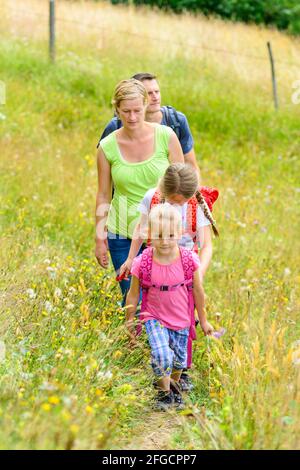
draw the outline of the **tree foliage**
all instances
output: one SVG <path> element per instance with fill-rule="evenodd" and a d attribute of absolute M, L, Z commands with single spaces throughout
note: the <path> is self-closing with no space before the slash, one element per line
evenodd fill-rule
<path fill-rule="evenodd" d="M 217 2 L 214 0 L 111 0 L 112 4 L 123 3 L 127 4 L 131 2 L 136 5 L 145 4 L 167 10 L 172 10 L 178 13 L 185 11 L 201 12 L 206 15 L 216 15 L 228 19 L 250 23 L 273 25 L 282 30 L 287 30 L 293 34 L 300 34 L 300 5 L 299 0 L 220 0 Z"/>

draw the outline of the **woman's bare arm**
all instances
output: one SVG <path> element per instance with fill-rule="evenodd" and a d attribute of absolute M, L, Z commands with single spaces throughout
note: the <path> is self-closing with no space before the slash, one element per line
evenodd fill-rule
<path fill-rule="evenodd" d="M 181 146 L 179 141 L 174 131 L 172 131 L 169 142 L 169 148 L 168 146 L 169 152 L 169 158 L 170 164 L 175 163 L 184 163 L 184 158 Z"/>
<path fill-rule="evenodd" d="M 107 160 L 103 151 L 100 147 L 97 153 L 98 186 L 96 198 L 96 209 L 95 213 L 96 225 L 96 230 L 95 243 L 96 241 L 95 255 L 99 263 L 103 268 L 107 268 L 109 263 L 108 254 L 106 222 L 111 200 L 112 189 L 111 172 L 111 168 L 109 163 Z"/>

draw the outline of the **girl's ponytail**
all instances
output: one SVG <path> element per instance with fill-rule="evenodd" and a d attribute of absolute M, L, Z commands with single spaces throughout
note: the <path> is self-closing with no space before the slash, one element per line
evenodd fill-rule
<path fill-rule="evenodd" d="M 210 222 L 215 236 L 218 237 L 219 235 L 219 233 L 216 227 L 216 223 L 208 206 L 204 198 L 199 190 L 197 190 L 195 194 L 195 196 L 203 212 L 206 217 Z"/>
<path fill-rule="evenodd" d="M 193 196 L 198 186 L 198 177 L 194 169 L 191 165 L 183 163 L 172 163 L 166 170 L 164 175 L 161 179 L 158 186 L 160 194 L 165 198 L 177 194 L 184 196 L 184 198 L 189 199 Z"/>

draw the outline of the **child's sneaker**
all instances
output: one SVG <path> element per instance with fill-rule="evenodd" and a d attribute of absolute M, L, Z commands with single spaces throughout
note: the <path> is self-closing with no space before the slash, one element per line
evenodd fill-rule
<path fill-rule="evenodd" d="M 162 390 L 159 390 L 155 398 L 154 409 L 158 411 L 166 411 L 172 407 L 174 403 L 174 398 L 173 393 L 172 391 L 166 392 Z"/>
<path fill-rule="evenodd" d="M 170 386 L 172 393 L 173 391 L 174 402 L 174 406 L 178 409 L 180 410 L 185 408 L 185 404 L 182 395 L 182 390 L 181 386 L 179 382 L 171 382 Z"/>
<path fill-rule="evenodd" d="M 187 392 L 191 391 L 194 387 L 192 381 L 187 372 L 182 372 L 181 377 L 179 382 L 181 387 L 181 390 Z"/>

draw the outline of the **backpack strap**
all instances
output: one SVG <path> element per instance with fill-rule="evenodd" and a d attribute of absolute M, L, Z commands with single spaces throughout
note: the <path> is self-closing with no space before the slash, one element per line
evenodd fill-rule
<path fill-rule="evenodd" d="M 147 301 L 148 290 L 151 285 L 152 260 L 153 258 L 153 247 L 149 247 L 142 251 L 141 260 L 139 273 L 139 277 L 140 285 L 142 289 L 142 295 L 141 312 L 146 309 Z M 136 328 L 136 335 L 139 336 L 142 331 L 142 325 L 139 321 Z"/>
<path fill-rule="evenodd" d="M 151 210 L 153 206 L 159 204 L 160 202 L 160 194 L 158 189 L 157 189 L 154 194 L 151 200 L 150 204 L 150 208 Z"/>
<path fill-rule="evenodd" d="M 161 201 L 160 196 L 159 190 L 157 189 L 154 194 L 151 200 L 150 205 L 150 209 L 151 211 L 152 207 L 158 204 L 160 204 Z M 148 238 L 147 242 L 147 246 L 151 246 L 151 240 Z"/>
<path fill-rule="evenodd" d="M 194 272 L 193 268 L 194 264 L 193 260 L 192 251 L 185 248 L 180 247 L 181 259 L 184 272 L 185 280 L 187 283 L 187 287 L 189 299 L 189 310 L 191 322 L 190 330 L 189 335 L 192 340 L 196 339 L 196 332 L 195 317 L 194 310 L 195 306 L 193 292 L 193 272 Z"/>
<path fill-rule="evenodd" d="M 196 241 L 197 223 L 197 214 L 198 202 L 195 196 L 194 196 L 188 200 L 187 213 L 187 228 L 188 232 L 194 241 L 195 239 Z"/>
<path fill-rule="evenodd" d="M 152 262 L 153 258 L 153 249 L 152 247 L 148 247 L 142 252 L 141 257 L 140 269 L 139 278 L 141 287 L 143 292 L 142 301 L 142 305 L 141 309 L 143 310 L 146 306 L 147 300 L 147 296 L 148 290 L 151 285 Z"/>
<path fill-rule="evenodd" d="M 121 120 L 118 116 L 116 121 L 117 125 L 117 129 L 120 129 L 123 125 Z"/>
<path fill-rule="evenodd" d="M 171 127 L 176 134 L 179 140 L 180 140 L 180 136 L 181 126 L 179 118 L 176 109 L 171 106 L 167 105 L 168 106 L 163 106 L 161 109 L 165 117 L 166 121 L 168 127 Z"/>

